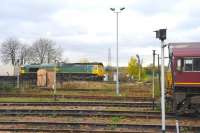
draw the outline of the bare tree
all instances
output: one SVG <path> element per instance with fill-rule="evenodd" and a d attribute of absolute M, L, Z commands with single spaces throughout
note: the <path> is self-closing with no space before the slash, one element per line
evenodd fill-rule
<path fill-rule="evenodd" d="M 40 63 L 38 64 L 47 63 L 52 63 L 56 60 L 60 60 L 61 58 L 62 52 L 61 48 L 57 48 L 56 45 L 56 43 L 51 40 L 42 38 L 35 41 L 32 45 L 33 46 L 28 47 L 28 45 L 23 44 L 18 41 L 17 39 L 13 38 L 9 38 L 3 42 L 0 48 L 0 50 L 1 58 L 2 62 L 7 63 L 5 64 L 12 62 L 10 63 L 14 66 L 17 60 L 19 59 L 20 66 L 21 65 L 27 63 Z"/>
<path fill-rule="evenodd" d="M 0 49 L 1 55 L 1 59 L 3 63 L 7 64 L 11 62 L 11 63 L 14 67 L 16 60 L 17 62 L 18 54 L 20 47 L 21 43 L 15 38 L 8 38 L 8 39 L 4 41 L 1 45 Z"/>
<path fill-rule="evenodd" d="M 30 56 L 29 57 L 31 50 L 27 45 L 24 44 L 20 46 L 19 55 L 20 66 L 21 65 L 22 65 L 28 62 L 29 62 L 30 58 L 29 60 Z"/>
<path fill-rule="evenodd" d="M 38 58 L 34 56 L 36 55 L 34 52 L 33 46 L 31 46 L 27 48 L 28 54 L 27 52 L 26 63 L 31 64 L 39 63 L 38 62 Z"/>
<path fill-rule="evenodd" d="M 60 59 L 62 52 L 63 51 L 59 51 L 59 49 L 55 47 L 56 45 L 56 43 L 51 40 L 43 38 L 41 38 L 37 40 L 33 43 L 31 50 L 32 48 L 32 50 L 31 54 L 32 52 L 33 62 L 36 63 L 41 63 L 39 64 L 46 63 L 51 63 L 55 61 L 53 60 Z"/>
<path fill-rule="evenodd" d="M 47 54 L 47 63 L 51 63 L 55 61 L 56 60 L 61 60 L 62 53 L 62 49 L 60 47 L 56 48 L 55 45 L 48 45 Z"/>

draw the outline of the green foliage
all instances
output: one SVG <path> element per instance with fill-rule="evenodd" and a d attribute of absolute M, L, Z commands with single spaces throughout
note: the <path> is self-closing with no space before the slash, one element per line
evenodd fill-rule
<path fill-rule="evenodd" d="M 121 122 L 119 121 L 125 118 L 122 116 L 113 116 L 112 119 L 112 123 L 116 123 Z"/>
<path fill-rule="evenodd" d="M 161 93 L 160 91 L 159 80 L 158 78 L 155 78 L 155 97 L 160 97 Z"/>
<path fill-rule="evenodd" d="M 137 59 L 136 58 L 132 56 L 128 64 L 128 73 L 130 76 L 137 77 L 138 75 L 138 66 Z"/>
<path fill-rule="evenodd" d="M 148 77 L 147 77 L 145 69 L 144 70 L 141 66 L 141 79 L 144 80 L 146 79 L 146 81 Z"/>
<path fill-rule="evenodd" d="M 192 131 L 192 127 L 180 127 L 180 131 L 183 133 L 187 133 L 191 131 Z"/>
<path fill-rule="evenodd" d="M 138 79 L 139 68 L 139 64 L 137 63 L 137 59 L 136 58 L 132 56 L 128 64 L 128 74 L 135 79 Z M 143 80 L 145 77 L 145 71 L 142 67 L 141 65 L 141 71 L 140 69 L 141 73 L 141 79 Z"/>
<path fill-rule="evenodd" d="M 153 69 L 153 65 L 152 64 L 148 65 L 148 66 L 144 68 L 146 72 L 147 75 L 152 76 Z M 159 69 L 156 65 L 154 69 L 155 69 L 155 75 L 159 74 Z M 166 68 L 166 70 L 167 70 L 167 69 Z"/>
<path fill-rule="evenodd" d="M 112 126 L 111 124 L 109 128 L 112 130 L 113 130 L 118 127 L 116 126 L 118 125 L 115 125 L 121 121 L 121 120 L 125 118 L 126 117 L 120 116 L 114 116 L 110 119 L 112 119 Z"/>

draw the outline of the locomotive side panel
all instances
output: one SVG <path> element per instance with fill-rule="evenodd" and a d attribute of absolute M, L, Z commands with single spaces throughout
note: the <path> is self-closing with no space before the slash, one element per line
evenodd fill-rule
<path fill-rule="evenodd" d="M 174 83 L 175 89 L 187 88 L 191 87 L 192 88 L 197 88 L 199 91 L 200 93 L 200 69 L 199 71 L 200 65 L 200 57 L 175 57 L 174 60 L 175 64 L 174 62 Z"/>
<path fill-rule="evenodd" d="M 175 43 L 173 44 L 169 44 L 170 48 L 169 50 L 170 56 L 171 69 L 172 81 L 172 99 L 173 111 L 177 111 L 179 113 L 195 113 L 199 108 L 197 104 L 196 103 L 197 103 L 200 104 L 200 53 L 200 43 Z M 193 102 L 194 102 L 194 98 L 196 98 L 195 103 L 196 101 L 195 105 Z"/>

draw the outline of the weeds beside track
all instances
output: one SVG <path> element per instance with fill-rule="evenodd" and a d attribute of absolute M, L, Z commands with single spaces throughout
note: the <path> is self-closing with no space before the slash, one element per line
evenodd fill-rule
<path fill-rule="evenodd" d="M 16 130 L 20 131 L 20 125 L 21 126 L 25 128 L 21 129 L 23 131 L 31 130 L 31 128 L 35 131 L 40 131 L 49 130 L 49 128 L 50 126 L 52 131 L 61 130 L 68 130 L 75 131 L 81 127 L 86 131 L 84 132 L 91 132 L 91 131 L 95 132 L 95 130 L 102 129 L 104 129 L 104 132 L 109 129 L 113 131 L 111 132 L 126 132 L 135 131 L 141 132 L 145 131 L 152 132 L 160 132 L 161 126 L 162 125 L 150 124 L 126 124 L 121 124 L 117 123 L 113 124 L 107 123 L 90 123 L 84 122 L 86 123 L 82 123 L 76 122 L 78 123 L 68 122 L 34 122 L 22 121 L 18 122 L 8 121 L 0 121 L 0 125 L 4 127 L 5 128 L 1 128 L 0 131 L 16 131 Z M 191 131 L 198 131 L 200 130 L 200 126 L 182 126 L 182 128 L 186 128 Z M 175 132 L 176 130 L 176 126 L 174 125 L 166 125 L 166 128 L 168 132 Z M 15 126 L 14 128 L 11 126 Z"/>
<path fill-rule="evenodd" d="M 119 100 L 134 101 L 150 101 L 154 100 L 150 97 L 133 97 L 117 96 L 95 96 L 79 95 L 56 95 L 56 98 L 73 98 L 86 99 L 90 99 L 105 100 Z M 53 96 L 48 94 L 13 94 L 5 93 L 1 93 L 0 96 L 1 97 L 7 98 L 12 97 L 17 97 L 24 98 L 22 97 L 29 98 L 53 98 Z"/>

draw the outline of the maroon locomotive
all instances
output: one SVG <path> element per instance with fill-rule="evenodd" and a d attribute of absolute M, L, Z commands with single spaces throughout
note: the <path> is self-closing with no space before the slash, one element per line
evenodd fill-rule
<path fill-rule="evenodd" d="M 200 42 L 198 43 L 171 43 L 167 46 L 169 46 L 170 72 L 168 72 L 167 77 L 167 83 L 168 83 L 167 87 L 168 91 L 168 97 L 169 95 L 172 101 L 173 109 L 173 110 L 178 112 L 181 113 L 193 113 L 198 111 L 199 113 L 200 93 Z"/>

